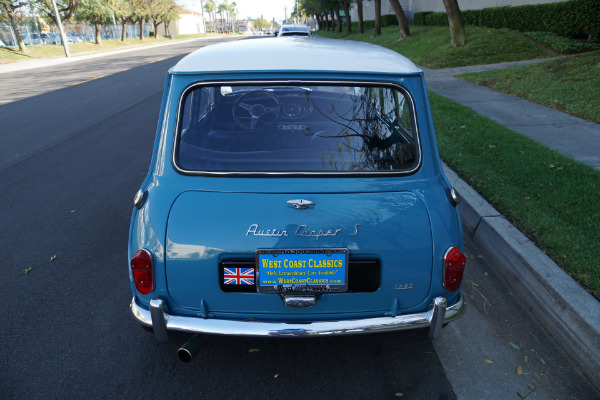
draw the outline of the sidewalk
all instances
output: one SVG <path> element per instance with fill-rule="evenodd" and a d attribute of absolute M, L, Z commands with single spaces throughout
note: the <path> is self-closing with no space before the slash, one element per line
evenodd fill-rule
<path fill-rule="evenodd" d="M 600 390 L 600 303 L 579 285 L 548 257 L 451 170 L 445 166 L 446 175 L 462 199 L 461 210 L 465 235 L 471 238 L 488 260 L 505 280 L 508 287 L 549 333 L 579 369 L 596 388 Z M 425 73 L 428 89 L 471 108 L 480 114 L 544 144 L 567 156 L 600 170 L 600 125 L 583 120 L 543 106 L 470 83 L 454 77 L 455 73 L 502 68 L 531 61 L 440 70 L 433 70 L 421 67 Z M 151 46 L 144 46 L 88 55 L 28 61 L 10 64 L 0 64 L 0 74 L 10 72 L 44 67 L 144 49 Z M 153 45 L 164 46 L 173 42 Z"/>
<path fill-rule="evenodd" d="M 441 70 L 433 70 L 421 67 L 424 72 L 428 89 L 471 108 L 478 113 L 487 117 L 511 129 L 537 141 L 569 157 L 600 170 L 600 125 L 544 106 L 486 88 L 454 77 L 453 75 L 464 72 L 477 72 L 485 70 L 506 68 L 510 66 L 531 63 L 526 61 L 522 62 L 501 63 L 492 65 L 456 68 Z"/>
<path fill-rule="evenodd" d="M 600 390 L 600 303 L 567 274 L 532 242 L 509 222 L 471 187 L 445 165 L 445 174 L 463 201 L 460 205 L 465 236 L 470 237 L 514 294 L 558 344 L 577 367 L 596 388 Z M 454 77 L 457 73 L 509 67 L 517 63 L 503 63 L 489 66 L 479 66 L 439 70 L 423 68 L 428 89 L 473 109 L 478 113 L 556 150 L 564 155 L 600 170 L 600 125 L 515 97 L 498 92 Z"/>

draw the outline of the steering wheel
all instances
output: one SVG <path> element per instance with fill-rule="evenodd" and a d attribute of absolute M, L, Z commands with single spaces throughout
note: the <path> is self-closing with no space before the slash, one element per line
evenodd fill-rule
<path fill-rule="evenodd" d="M 232 109 L 233 117 L 236 123 L 242 128 L 246 130 L 250 130 L 254 129 L 260 125 L 271 124 L 275 122 L 279 116 L 281 109 L 281 103 L 277 96 L 268 91 L 262 90 L 254 90 L 244 94 L 237 99 Z"/>

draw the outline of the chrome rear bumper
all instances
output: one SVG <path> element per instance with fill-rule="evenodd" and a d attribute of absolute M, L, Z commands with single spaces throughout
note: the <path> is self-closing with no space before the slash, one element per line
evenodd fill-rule
<path fill-rule="evenodd" d="M 434 298 L 428 310 L 422 313 L 351 320 L 329 321 L 320 321 L 309 323 L 294 323 L 209 319 L 169 315 L 166 309 L 166 303 L 160 299 L 152 299 L 150 303 L 150 310 L 141 307 L 134 296 L 131 303 L 131 311 L 138 322 L 153 329 L 156 340 L 162 342 L 167 341 L 167 330 L 171 330 L 195 333 L 248 336 L 315 336 L 340 335 L 401 330 L 429 327 L 429 338 L 436 338 L 440 334 L 443 324 L 450 322 L 460 317 L 465 312 L 465 303 L 462 296 L 454 305 L 447 307 L 447 300 L 443 297 Z"/>

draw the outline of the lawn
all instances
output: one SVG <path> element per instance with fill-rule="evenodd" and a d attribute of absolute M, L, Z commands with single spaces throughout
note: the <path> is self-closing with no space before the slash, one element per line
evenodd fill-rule
<path fill-rule="evenodd" d="M 95 52 L 118 50 L 133 46 L 139 46 L 150 45 L 169 42 L 172 39 L 164 38 L 147 37 L 142 41 L 138 38 L 129 38 L 124 41 L 118 40 L 103 40 L 101 46 L 91 42 L 68 44 L 70 54 L 73 55 Z M 24 61 L 37 58 L 56 57 L 65 57 L 64 49 L 62 45 L 36 45 L 34 46 L 27 46 L 28 52 L 27 54 L 18 51 L 18 47 L 6 47 L 0 48 L 0 62 L 15 62 Z M 202 37 L 208 35 L 182 35 L 173 40 L 181 40 Z"/>
<path fill-rule="evenodd" d="M 375 30 L 369 30 L 361 35 L 355 33 L 347 36 L 343 33 L 317 31 L 318 36 L 369 42 L 390 48 L 406 56 L 417 64 L 433 69 L 465 66 L 550 57 L 554 54 L 522 35 L 501 28 L 501 30 L 470 26 L 466 26 L 467 45 L 455 49 L 450 42 L 449 27 L 437 27 L 411 26 L 411 36 L 399 42 L 399 30 L 397 26 L 382 28 L 382 36 L 371 38 Z"/>
<path fill-rule="evenodd" d="M 600 258 L 600 172 L 561 155 L 557 152 L 476 113 L 469 108 L 430 92 L 430 100 L 440 153 L 443 160 L 566 271 L 598 298 L 600 298 L 600 270 L 597 263 Z"/>

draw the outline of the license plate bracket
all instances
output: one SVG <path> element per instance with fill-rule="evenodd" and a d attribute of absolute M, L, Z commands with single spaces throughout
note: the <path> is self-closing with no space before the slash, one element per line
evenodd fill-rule
<path fill-rule="evenodd" d="M 346 292 L 348 288 L 348 265 L 349 253 L 347 248 L 338 248 L 316 249 L 256 249 L 257 280 L 257 291 L 265 293 L 329 293 Z"/>

